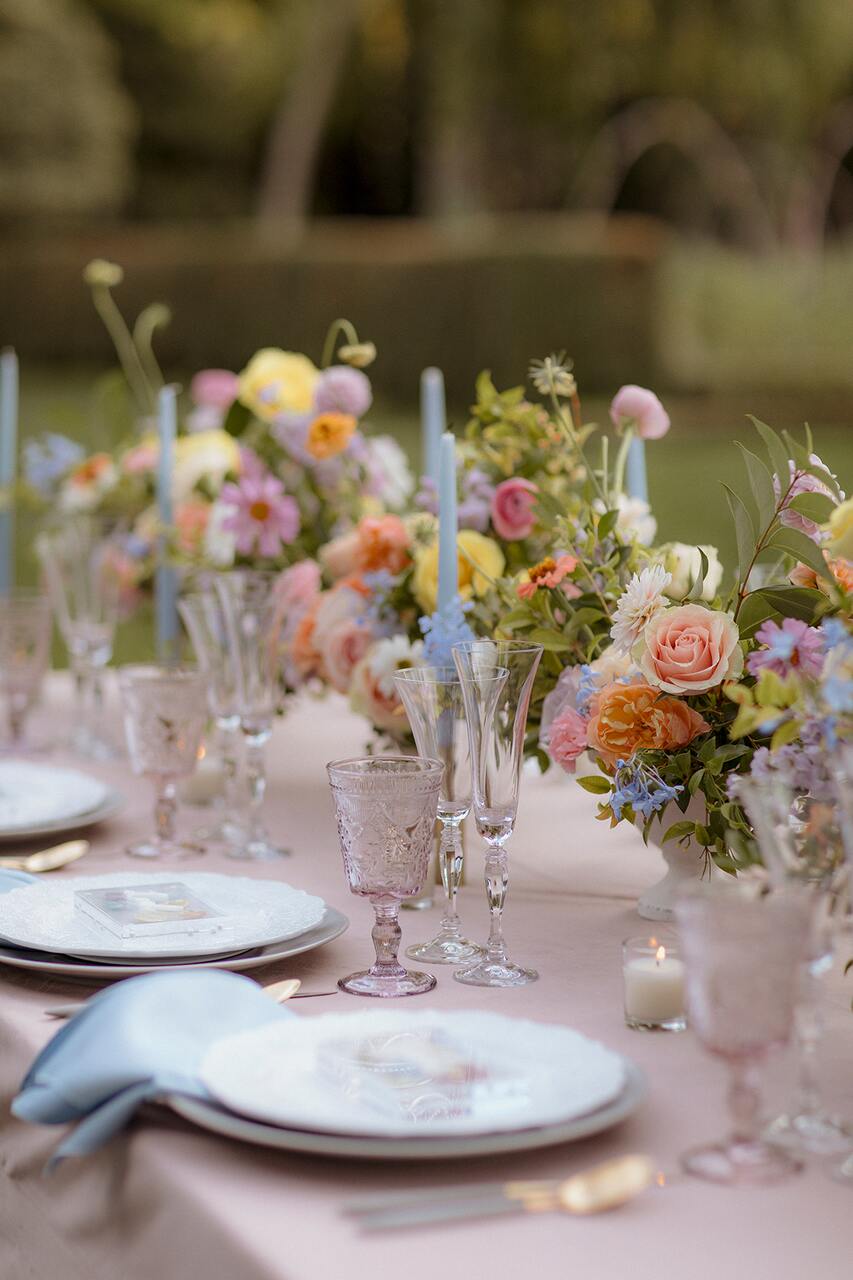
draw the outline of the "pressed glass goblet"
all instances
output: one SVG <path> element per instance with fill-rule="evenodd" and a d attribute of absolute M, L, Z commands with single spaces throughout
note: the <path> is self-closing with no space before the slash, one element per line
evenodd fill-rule
<path fill-rule="evenodd" d="M 440 760 L 444 766 L 438 809 L 441 830 L 439 860 L 446 905 L 437 935 L 429 942 L 414 945 L 406 949 L 407 957 L 434 963 L 460 965 L 479 958 L 483 953 L 481 948 L 462 935 L 455 903 L 463 867 L 462 823 L 470 811 L 472 787 L 469 744 L 461 682 L 455 667 L 421 667 L 404 669 L 395 673 L 395 684 L 406 711 L 420 756 Z"/>
<path fill-rule="evenodd" d="M 838 811 L 831 794 L 820 797 L 802 794 L 788 771 L 778 767 L 762 778 L 745 777 L 739 781 L 739 795 L 750 819 L 772 887 L 786 887 L 803 895 L 811 912 L 812 925 L 809 948 L 801 978 L 801 995 L 795 1017 L 799 1064 L 797 1088 L 789 1110 L 772 1121 L 765 1136 L 803 1154 L 830 1155 L 850 1149 L 851 1139 L 840 1119 L 830 1113 L 825 1105 L 817 1069 L 818 1054 L 824 1031 L 820 977 L 832 968 L 834 944 L 834 921 L 838 918 L 839 898 L 845 893 L 846 866 Z"/>
<path fill-rule="evenodd" d="M 485 883 L 490 915 L 490 933 L 483 958 L 471 967 L 454 972 L 455 980 L 472 986 L 515 987 L 536 980 L 538 973 L 509 961 L 501 923 L 508 885 L 508 862 L 505 846 L 515 826 L 526 723 L 535 676 L 543 650 L 542 646 L 505 641 L 479 640 L 454 646 L 453 653 L 463 692 L 472 765 L 473 805 L 477 830 L 486 842 Z"/>
<path fill-rule="evenodd" d="M 85 757 L 98 760 L 114 759 L 115 747 L 102 733 L 102 675 L 112 656 L 120 597 L 120 582 L 113 555 L 118 537 L 116 523 L 96 516 L 73 516 L 38 536 L 35 544 L 61 635 L 65 644 L 75 684 L 76 704 L 71 740 L 72 750 Z"/>
<path fill-rule="evenodd" d="M 147 858 L 203 853 L 205 846 L 194 842 L 177 840 L 175 832 L 176 783 L 193 773 L 208 714 L 206 679 L 201 672 L 154 666 L 129 666 L 119 669 L 119 683 L 128 751 L 134 772 L 151 779 L 156 791 L 154 835 L 128 846 L 127 853 Z"/>
<path fill-rule="evenodd" d="M 40 748 L 27 741 L 24 735 L 26 719 L 39 692 L 49 661 L 52 619 L 49 597 L 40 593 L 17 591 L 0 598 L 0 686 L 6 707 L 8 738 L 3 744 L 3 750 L 18 753 L 27 753 Z"/>
<path fill-rule="evenodd" d="M 248 798 L 245 834 L 231 849 L 232 857 L 251 860 L 267 860 L 287 855 L 290 851 L 273 843 L 266 830 L 262 817 L 266 783 L 265 751 L 281 700 L 279 635 L 282 621 L 277 610 L 274 588 L 277 574 L 260 570 L 239 570 L 217 576 L 215 584 L 225 621 L 229 656 L 233 669 L 237 694 L 237 709 L 245 750 L 245 763 Z"/>
<path fill-rule="evenodd" d="M 698 1177 L 728 1185 L 776 1183 L 803 1167 L 793 1154 L 762 1138 L 757 1069 L 770 1051 L 787 1043 L 792 1030 L 799 974 L 808 947 L 809 913 L 801 896 L 783 890 L 764 898 L 747 898 L 734 889 L 705 887 L 685 891 L 675 905 L 686 968 L 688 1022 L 708 1052 L 721 1058 L 729 1068 L 728 1104 L 732 1125 L 730 1137 L 688 1152 L 681 1158 L 685 1171 Z"/>
<path fill-rule="evenodd" d="M 356 972 L 339 981 L 338 987 L 353 994 L 375 997 L 411 996 L 427 992 L 437 984 L 433 974 L 406 970 L 397 960 L 401 934 L 398 916 L 401 901 L 418 893 L 429 871 L 443 766 L 440 761 L 416 757 L 377 756 L 332 762 L 326 767 L 334 801 L 340 845 L 351 892 L 370 899 L 376 916 L 372 934 L 377 959 L 369 970 Z"/>
<path fill-rule="evenodd" d="M 223 817 L 213 828 L 198 832 L 199 838 L 222 841 L 240 848 L 245 837 L 245 830 L 238 818 L 239 805 L 238 786 L 240 743 L 240 722 L 236 676 L 236 665 L 232 662 L 221 603 L 213 588 L 186 593 L 179 601 L 178 608 L 191 640 L 198 665 L 207 678 L 209 708 L 217 730 L 218 748 L 224 772 Z"/>

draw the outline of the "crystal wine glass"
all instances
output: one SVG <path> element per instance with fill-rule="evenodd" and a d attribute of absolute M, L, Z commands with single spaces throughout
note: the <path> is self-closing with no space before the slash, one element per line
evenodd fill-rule
<path fill-rule="evenodd" d="M 446 906 L 436 937 L 429 942 L 413 945 L 406 950 L 407 957 L 434 963 L 460 965 L 482 957 L 482 949 L 462 935 L 456 907 L 456 899 L 463 869 L 463 850 L 461 825 L 470 810 L 472 788 L 469 744 L 461 682 L 454 667 L 413 667 L 398 671 L 394 677 L 398 693 L 405 708 L 420 757 L 442 760 L 444 770 L 438 806 L 438 816 L 441 827 L 439 859 Z"/>
<path fill-rule="evenodd" d="M 475 986 L 516 987 L 535 980 L 539 975 L 508 960 L 501 921 L 508 887 L 508 862 L 505 846 L 515 826 L 526 723 L 534 679 L 543 651 L 542 646 L 505 641 L 477 640 L 454 646 L 453 653 L 463 692 L 472 763 L 474 816 L 478 832 L 486 842 L 485 883 L 491 921 L 485 956 L 472 966 L 455 971 L 454 980 Z"/>
<path fill-rule="evenodd" d="M 120 583 L 111 554 L 117 539 L 117 522 L 93 516 L 74 516 L 38 536 L 35 544 L 58 625 L 65 644 L 75 684 L 77 702 L 70 744 L 79 755 L 98 760 L 109 760 L 115 757 L 115 748 L 102 734 L 101 676 L 112 656 L 120 598 Z"/>
<path fill-rule="evenodd" d="M 9 738 L 2 749 L 20 754 L 37 749 L 24 738 L 25 721 L 38 694 L 49 663 L 52 618 L 49 598 L 41 593 L 16 591 L 0 599 L 0 686 L 6 706 Z"/>
<path fill-rule="evenodd" d="M 848 893 L 847 908 L 848 939 L 851 904 L 853 893 L 853 744 L 849 741 L 850 727 L 848 723 L 837 727 L 849 740 L 840 742 L 831 762 L 835 799 L 848 870 L 847 889 Z M 853 1187 L 853 1154 L 845 1158 L 831 1170 L 835 1180 Z"/>
<path fill-rule="evenodd" d="M 202 853 L 205 847 L 198 843 L 177 840 L 175 835 L 176 783 L 193 773 L 208 714 L 208 697 L 205 677 L 201 672 L 167 667 L 134 665 L 119 668 L 119 683 L 128 751 L 133 771 L 152 780 L 156 790 L 155 835 L 128 846 L 128 853 L 145 858 Z"/>
<path fill-rule="evenodd" d="M 199 667 L 207 677 L 209 706 L 217 731 L 220 755 L 225 776 L 222 820 L 212 829 L 199 833 L 199 838 L 223 841 L 239 849 L 245 837 L 245 831 L 238 819 L 240 800 L 237 793 L 240 749 L 240 721 L 236 680 L 236 666 L 231 660 L 223 611 L 217 593 L 212 588 L 185 593 L 177 604 L 190 638 Z"/>
<path fill-rule="evenodd" d="M 829 1155 L 848 1150 L 852 1142 L 841 1121 L 826 1110 L 817 1070 L 818 1054 L 824 1031 L 820 977 L 831 969 L 833 960 L 833 923 L 837 916 L 839 899 L 845 891 L 846 867 L 838 812 L 831 794 L 822 796 L 807 795 L 797 788 L 790 771 L 778 766 L 762 777 L 745 776 L 738 782 L 738 793 L 750 819 L 772 887 L 788 887 L 804 895 L 812 914 L 811 938 L 801 983 L 802 991 L 794 1019 L 799 1057 L 798 1083 L 790 1109 L 770 1123 L 765 1136 L 802 1154 Z"/>
<path fill-rule="evenodd" d="M 265 752 L 280 702 L 280 666 L 279 635 L 281 624 L 274 592 L 276 573 L 262 570 L 238 570 L 217 576 L 215 584 L 225 621 L 228 648 L 237 690 L 239 722 L 245 748 L 245 762 L 248 791 L 247 829 L 241 842 L 232 847 L 232 857 L 266 860 L 287 855 L 290 851 L 273 843 L 267 833 L 262 817 L 266 783 Z"/>
<path fill-rule="evenodd" d="M 762 898 L 746 897 L 733 888 L 702 885 L 686 890 L 675 905 L 686 968 L 686 986 L 689 1024 L 708 1052 L 721 1058 L 729 1068 L 728 1102 L 733 1131 L 725 1140 L 689 1151 L 681 1159 L 687 1173 L 727 1185 L 766 1184 L 780 1181 L 803 1167 L 792 1153 L 762 1139 L 757 1069 L 770 1051 L 787 1043 L 792 1030 L 800 969 L 808 947 L 809 913 L 802 895 L 783 890 Z"/>
<path fill-rule="evenodd" d="M 327 767 L 336 813 L 338 836 L 351 892 L 370 899 L 376 916 L 372 934 L 377 959 L 369 970 L 356 972 L 339 981 L 338 987 L 353 994 L 376 997 L 410 996 L 427 992 L 437 984 L 433 974 L 406 970 L 397 960 L 401 936 L 398 914 L 401 901 L 418 893 L 428 873 L 443 767 L 440 761 L 418 757 L 377 756 L 331 762 Z"/>

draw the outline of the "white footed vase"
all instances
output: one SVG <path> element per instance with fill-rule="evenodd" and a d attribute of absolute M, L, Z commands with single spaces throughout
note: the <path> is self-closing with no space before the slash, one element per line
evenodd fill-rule
<path fill-rule="evenodd" d="M 661 844 L 663 834 L 678 820 L 704 821 L 706 814 L 704 801 L 694 797 L 683 814 L 675 804 L 668 805 L 661 815 L 661 821 L 654 824 L 649 835 L 649 844 L 658 847 L 667 866 L 666 874 L 640 897 L 638 904 L 638 914 L 645 919 L 662 922 L 673 921 L 675 902 L 680 891 L 689 884 L 711 884 L 720 873 L 711 859 L 707 857 L 703 848 L 690 839 L 686 846 L 675 839 Z"/>

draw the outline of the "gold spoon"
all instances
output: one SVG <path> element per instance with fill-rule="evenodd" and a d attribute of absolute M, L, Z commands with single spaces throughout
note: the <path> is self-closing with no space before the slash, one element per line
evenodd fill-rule
<path fill-rule="evenodd" d="M 21 857 L 13 858 L 0 857 L 0 871 L 4 869 L 36 873 L 48 872 L 65 866 L 81 858 L 88 852 L 90 845 L 87 840 L 80 839 L 71 841 Z"/>

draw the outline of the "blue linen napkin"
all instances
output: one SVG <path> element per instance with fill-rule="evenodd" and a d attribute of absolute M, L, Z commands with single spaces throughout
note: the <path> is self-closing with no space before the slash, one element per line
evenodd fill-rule
<path fill-rule="evenodd" d="M 58 1147 L 48 1165 L 49 1170 L 66 1157 L 88 1155 L 112 1138 L 131 1118 L 140 1103 L 174 1091 L 207 1100 L 210 1096 L 197 1074 L 207 1048 L 223 1036 L 296 1015 L 272 1002 L 254 981 L 232 972 L 200 969 L 148 974 L 124 980 L 97 994 L 43 1049 L 27 1073 L 11 1110 L 20 1119 L 48 1125 L 80 1121 Z"/>
<path fill-rule="evenodd" d="M 37 877 L 25 872 L 7 869 L 3 869 L 0 864 L 0 894 L 7 892 L 20 887 L 25 884 L 35 882 Z"/>

